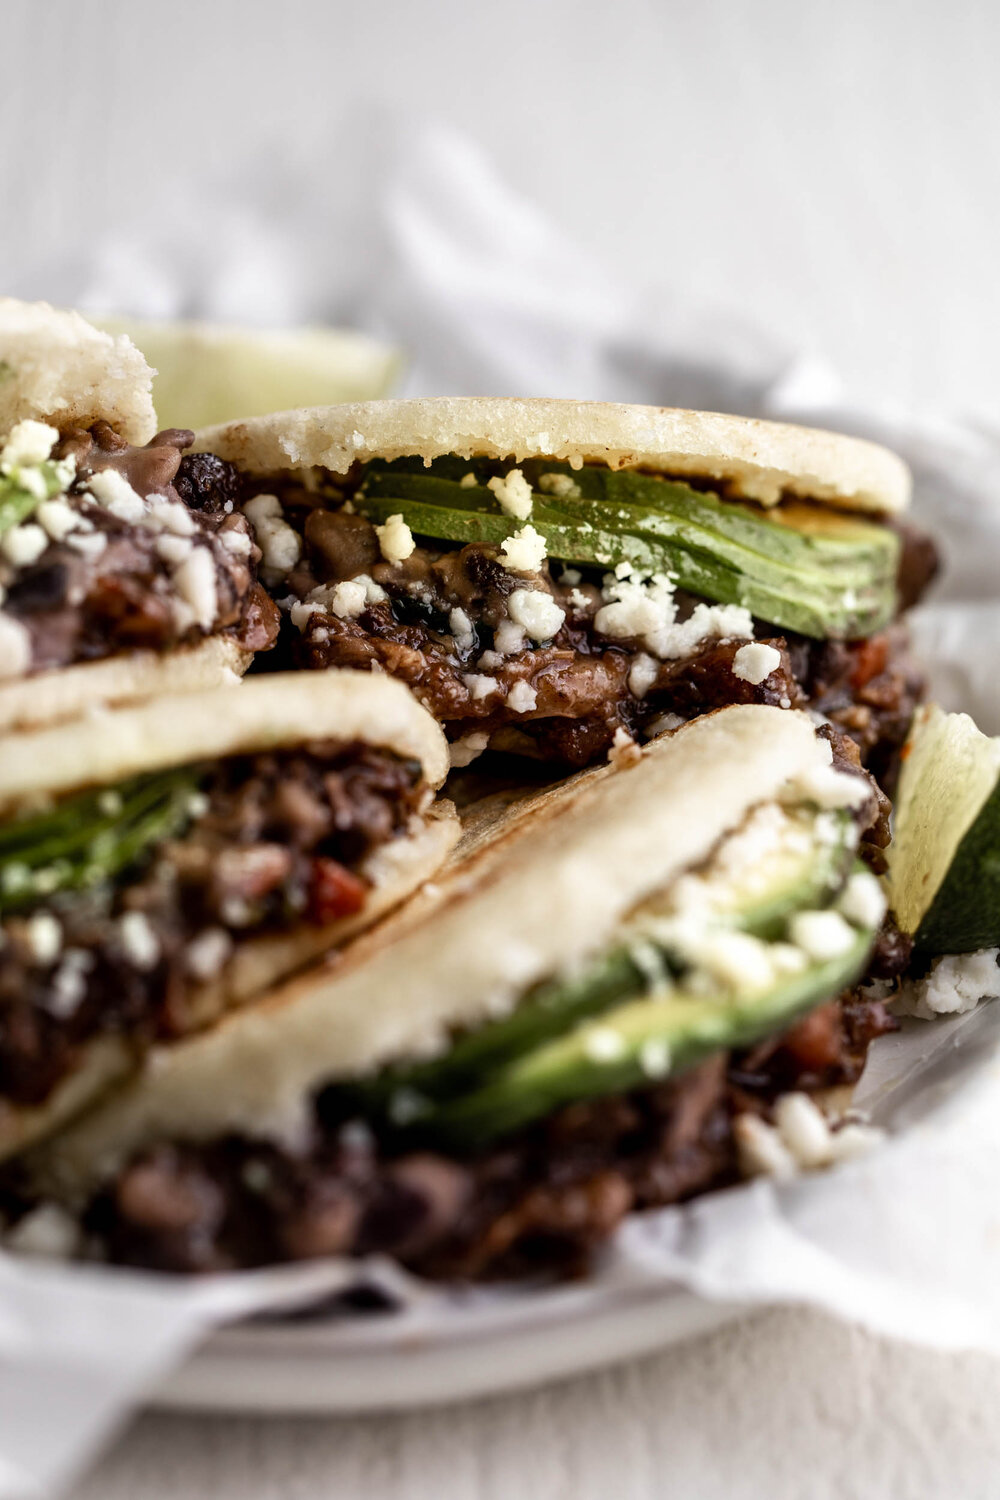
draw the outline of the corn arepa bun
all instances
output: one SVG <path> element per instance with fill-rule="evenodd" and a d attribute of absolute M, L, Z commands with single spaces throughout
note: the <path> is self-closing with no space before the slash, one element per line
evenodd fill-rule
<path fill-rule="evenodd" d="M 29 303 L 6 297 L 0 299 L 0 434 L 7 434 L 16 423 L 27 418 L 47 421 L 59 429 L 86 428 L 103 419 L 130 443 L 144 444 L 154 436 L 157 426 L 152 397 L 153 370 L 126 335 L 115 337 L 92 326 L 77 312 L 56 309 L 44 302 Z"/>
<path fill-rule="evenodd" d="M 394 1061 L 432 1056 L 446 1048 L 450 1032 L 507 1012 L 534 982 L 572 968 L 609 945 L 628 910 L 705 859 L 723 835 L 741 826 L 748 811 L 829 762 L 829 752 L 805 714 L 757 705 L 739 705 L 702 717 L 644 747 L 639 763 L 624 769 L 597 768 L 540 793 L 458 848 L 434 881 L 394 915 L 340 952 L 330 967 L 309 971 L 199 1036 L 153 1055 L 142 1075 L 59 1138 L 31 1168 L 39 1178 L 74 1196 L 143 1145 L 166 1139 L 207 1140 L 231 1131 L 295 1139 L 313 1091 L 333 1079 L 364 1075 Z"/>
<path fill-rule="evenodd" d="M 702 479 L 720 485 L 727 496 L 773 505 L 785 496 L 810 499 L 847 509 L 892 515 L 907 509 L 911 491 L 910 471 L 897 455 L 869 441 L 825 431 L 736 416 L 679 409 L 549 399 L 426 398 L 382 401 L 290 411 L 209 428 L 196 435 L 195 447 L 230 460 L 244 470 L 258 475 L 320 467 L 335 475 L 347 473 L 356 462 L 416 456 L 428 462 L 446 454 L 520 461 L 531 458 L 602 463 L 613 469 L 633 467 L 683 478 Z"/>
<path fill-rule="evenodd" d="M 71 665 L 0 684 L 0 734 L 73 719 L 89 710 L 126 703 L 170 693 L 180 693 L 233 683 L 247 671 L 253 656 L 230 636 L 221 635 L 164 653 L 143 651 Z"/>
<path fill-rule="evenodd" d="M 59 796 L 87 786 L 107 785 L 135 775 L 206 760 L 273 750 L 319 739 L 358 740 L 420 761 L 427 785 L 438 788 L 450 770 L 447 743 L 441 728 L 401 682 L 387 676 L 333 668 L 322 672 L 267 674 L 224 687 L 158 697 L 133 706 L 86 713 L 72 721 L 0 737 L 0 810 L 45 795 Z"/>

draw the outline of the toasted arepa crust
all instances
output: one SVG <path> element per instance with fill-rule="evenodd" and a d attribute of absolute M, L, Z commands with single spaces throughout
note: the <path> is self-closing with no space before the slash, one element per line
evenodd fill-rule
<path fill-rule="evenodd" d="M 72 1194 L 89 1186 L 143 1145 L 166 1139 L 206 1140 L 232 1131 L 293 1137 L 302 1126 L 312 1092 L 329 1080 L 366 1074 L 392 1061 L 431 1056 L 445 1048 L 450 1031 L 507 1012 L 532 983 L 570 969 L 607 946 L 627 910 L 705 858 L 721 836 L 740 825 L 747 811 L 828 759 L 807 715 L 756 705 L 723 708 L 649 744 L 633 768 L 592 771 L 519 804 L 491 835 L 478 828 L 433 883 L 396 914 L 343 950 L 330 968 L 306 974 L 224 1020 L 210 1032 L 155 1055 L 140 1077 L 56 1142 L 37 1166 L 40 1178 Z"/>
<path fill-rule="evenodd" d="M 333 668 L 323 672 L 264 675 L 234 685 L 150 699 L 138 705 L 82 715 L 70 722 L 0 737 L 0 809 L 45 795 L 62 795 L 81 788 L 117 782 L 137 774 L 228 756 L 275 749 L 317 739 L 360 740 L 420 761 L 428 786 L 439 788 L 449 771 L 448 746 L 441 728 L 401 682 L 386 676 Z"/>
<path fill-rule="evenodd" d="M 153 372 L 138 349 L 123 335 L 116 338 L 91 326 L 78 312 L 56 309 L 44 302 L 29 303 L 10 298 L 0 298 L 0 434 L 6 434 L 17 422 L 27 418 L 45 420 L 61 430 L 90 427 L 97 420 L 105 420 L 126 440 L 140 445 L 149 441 L 157 429 L 152 397 Z"/>
<path fill-rule="evenodd" d="M 253 656 L 230 636 L 220 635 L 167 653 L 141 652 L 81 663 L 0 684 L 0 733 L 37 727 L 72 719 L 90 710 L 122 704 L 169 693 L 180 693 L 234 683 L 245 673 Z"/>
<path fill-rule="evenodd" d="M 253 474 L 268 474 L 320 467 L 335 475 L 346 474 L 356 462 L 417 456 L 428 462 L 451 452 L 465 458 L 582 460 L 616 468 L 636 467 L 673 476 L 703 479 L 722 485 L 727 495 L 772 505 L 788 494 L 859 511 L 895 514 L 909 506 L 911 483 L 908 467 L 894 453 L 868 441 L 819 430 L 729 415 L 668 408 L 548 399 L 424 398 L 296 410 L 210 428 L 196 434 L 195 448 L 215 453 Z"/>

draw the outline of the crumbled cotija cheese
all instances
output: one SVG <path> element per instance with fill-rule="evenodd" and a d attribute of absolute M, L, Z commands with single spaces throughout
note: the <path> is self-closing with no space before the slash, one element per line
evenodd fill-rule
<path fill-rule="evenodd" d="M 73 531 L 80 528 L 84 519 L 64 498 L 54 498 L 41 503 L 35 513 L 37 519 L 48 535 L 54 541 L 60 542 Z"/>
<path fill-rule="evenodd" d="M 32 523 L 24 523 L 11 527 L 0 539 L 0 550 L 6 560 L 16 567 L 31 566 L 49 546 L 49 538 L 42 526 Z"/>
<path fill-rule="evenodd" d="M 537 702 L 537 692 L 527 681 L 522 680 L 515 683 L 510 689 L 507 695 L 507 704 L 515 713 L 525 713 L 535 709 Z"/>
<path fill-rule="evenodd" d="M 411 529 L 404 519 L 401 513 L 390 515 L 384 524 L 375 527 L 382 556 L 389 564 L 398 564 L 409 558 L 415 549 L 415 543 Z"/>
<path fill-rule="evenodd" d="M 789 935 L 792 943 L 818 962 L 831 960 L 847 952 L 855 942 L 857 934 L 836 910 L 808 910 L 795 913 L 789 921 Z"/>
<path fill-rule="evenodd" d="M 232 939 L 222 927 L 206 928 L 189 944 L 186 955 L 186 963 L 188 970 L 195 978 L 205 981 L 215 977 L 221 970 L 233 947 Z"/>
<path fill-rule="evenodd" d="M 47 966 L 55 962 L 62 948 L 63 936 L 60 923 L 51 913 L 37 912 L 30 917 L 26 925 L 27 944 L 32 957 L 39 966 Z"/>
<path fill-rule="evenodd" d="M 526 521 L 531 514 L 533 502 L 533 496 L 531 488 L 520 469 L 515 468 L 505 476 L 497 476 L 488 481 L 487 487 L 493 493 L 505 514 L 519 520 Z"/>
<path fill-rule="evenodd" d="M 629 673 L 628 682 L 629 689 L 633 696 L 640 700 L 644 699 L 656 679 L 659 668 L 657 662 L 647 654 L 641 653 L 635 657 Z"/>
<path fill-rule="evenodd" d="M 460 487 L 464 489 L 475 487 L 479 484 L 477 478 L 473 471 L 469 471 L 464 475 L 460 481 Z"/>
<path fill-rule="evenodd" d="M 464 674 L 463 683 L 469 691 L 473 700 L 482 700 L 494 693 L 499 691 L 499 684 L 496 678 L 482 674 Z"/>
<path fill-rule="evenodd" d="M 549 593 L 539 590 L 517 589 L 512 592 L 508 601 L 509 616 L 516 624 L 522 627 L 530 638 L 537 642 L 550 639 L 558 632 L 565 620 L 565 613 Z"/>
<path fill-rule="evenodd" d="M 273 573 L 286 574 L 297 564 L 301 555 L 301 539 L 296 531 L 285 521 L 280 500 L 275 495 L 263 494 L 252 498 L 243 508 L 243 513 L 252 522 L 257 543 L 262 553 L 262 566 Z"/>
<path fill-rule="evenodd" d="M 755 686 L 761 685 L 781 664 L 781 655 L 779 650 L 767 644 L 752 642 L 739 648 L 733 659 L 732 671 L 734 676 Z"/>
<path fill-rule="evenodd" d="M 217 609 L 216 569 L 214 559 L 208 547 L 197 547 L 179 563 L 173 574 L 174 584 L 181 598 L 191 609 L 195 622 L 203 629 L 208 630 L 214 622 Z"/>
<path fill-rule="evenodd" d="M 839 911 L 850 921 L 861 927 L 877 927 L 884 917 L 887 903 L 881 885 L 871 872 L 858 870 L 850 876 L 837 903 Z"/>
<path fill-rule="evenodd" d="M 159 940 L 146 914 L 139 911 L 129 911 L 120 918 L 118 926 L 122 950 L 131 965 L 141 971 L 145 972 L 151 970 L 159 960 L 161 948 Z"/>
<path fill-rule="evenodd" d="M 0 470 L 6 474 L 22 466 L 38 465 L 48 459 L 59 436 L 57 429 L 43 422 L 25 418 L 14 426 L 0 451 Z"/>
<path fill-rule="evenodd" d="M 525 648 L 526 636 L 524 629 L 512 620 L 507 619 L 500 622 L 494 633 L 494 641 L 495 653 L 501 658 L 518 653 Z"/>
<path fill-rule="evenodd" d="M 546 541 L 532 525 L 528 524 L 502 542 L 500 562 L 508 571 L 532 573 L 540 570 L 545 562 L 546 554 Z"/>
<path fill-rule="evenodd" d="M 32 653 L 31 636 L 25 626 L 18 620 L 7 614 L 0 613 L 0 679 L 17 677 L 23 675 L 31 665 Z"/>
<path fill-rule="evenodd" d="M 965 954 L 947 955 L 934 961 L 928 974 L 923 980 L 903 985 L 893 1004 L 895 1012 L 926 1019 L 945 1014 L 958 1014 L 973 1010 L 981 1000 L 1000 997 L 1000 949 L 993 948 Z"/>
<path fill-rule="evenodd" d="M 541 492 L 559 498 L 580 498 L 582 493 L 579 484 L 568 475 L 557 472 L 548 472 L 539 476 L 538 487 Z"/>
<path fill-rule="evenodd" d="M 91 476 L 86 483 L 86 488 L 96 501 L 118 518 L 126 522 L 134 522 L 147 515 L 144 501 L 132 487 L 123 474 L 114 469 L 105 469 Z"/>

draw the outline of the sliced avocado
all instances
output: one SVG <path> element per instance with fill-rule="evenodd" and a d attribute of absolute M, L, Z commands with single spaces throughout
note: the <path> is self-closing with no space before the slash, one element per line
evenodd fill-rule
<path fill-rule="evenodd" d="M 838 958 L 810 965 L 806 970 L 756 995 L 722 994 L 710 997 L 669 990 L 617 1007 L 520 1057 L 488 1078 L 482 1087 L 426 1111 L 420 1117 L 421 1132 L 434 1139 L 453 1141 L 467 1147 L 487 1143 L 569 1103 L 633 1089 L 685 1071 L 719 1050 L 745 1046 L 789 1026 L 795 1018 L 850 985 L 862 970 L 874 934 L 859 930 L 850 949 Z"/>
<path fill-rule="evenodd" d="M 482 1085 L 491 1072 L 566 1032 L 570 1027 L 647 994 L 656 972 L 680 974 L 684 966 L 667 945 L 645 935 L 652 921 L 672 916 L 671 893 L 644 901 L 625 923 L 616 947 L 585 964 L 576 974 L 537 985 L 511 1014 L 458 1037 L 443 1057 L 413 1066 L 387 1069 L 369 1084 L 335 1088 L 328 1097 L 339 1094 L 341 1115 L 355 1108 L 366 1114 L 391 1118 L 395 1096 L 442 1102 Z M 769 940 L 783 937 L 789 917 L 797 910 L 826 907 L 842 888 L 853 863 L 857 835 L 853 820 L 841 813 L 826 821 L 810 813 L 785 812 L 785 825 L 772 849 L 761 851 L 747 841 L 739 859 L 724 846 L 697 877 L 712 894 L 712 909 L 721 924 Z"/>
<path fill-rule="evenodd" d="M 153 846 L 177 834 L 191 820 L 190 801 L 204 776 L 197 768 L 189 768 L 140 776 L 113 788 L 84 792 L 61 801 L 52 812 L 16 819 L 0 828 L 0 914 L 27 910 L 60 891 L 85 889 L 100 885 L 141 861 Z"/>
<path fill-rule="evenodd" d="M 565 472 L 581 490 L 578 496 L 537 495 L 530 522 L 544 536 L 550 555 L 572 563 L 610 568 L 625 560 L 644 572 L 669 572 L 681 587 L 718 602 L 744 605 L 760 618 L 814 637 L 865 635 L 887 623 L 895 611 L 898 538 L 885 527 L 837 515 L 818 521 L 815 507 L 796 505 L 782 521 L 679 483 L 631 471 L 614 472 L 592 466 L 574 473 L 567 466 L 538 466 L 540 472 Z M 467 470 L 481 482 L 465 488 L 453 474 L 463 461 L 444 471 L 439 460 L 426 472 L 390 465 L 370 466 L 353 503 L 376 522 L 399 510 L 417 534 L 457 542 L 502 542 L 520 524 L 501 514 L 495 496 L 486 486 L 482 460 Z"/>

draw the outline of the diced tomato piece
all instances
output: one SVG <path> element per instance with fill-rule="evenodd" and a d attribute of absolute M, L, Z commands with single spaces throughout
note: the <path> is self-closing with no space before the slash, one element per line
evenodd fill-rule
<path fill-rule="evenodd" d="M 886 670 L 889 652 L 889 644 L 887 636 L 883 634 L 874 636 L 864 641 L 854 648 L 854 663 L 851 676 L 852 686 L 858 691 Z"/>
<path fill-rule="evenodd" d="M 332 859 L 320 856 L 313 858 L 309 897 L 309 919 L 319 925 L 324 925 L 340 918 L 356 914 L 362 909 L 367 895 L 367 884 L 338 862 Z"/>

